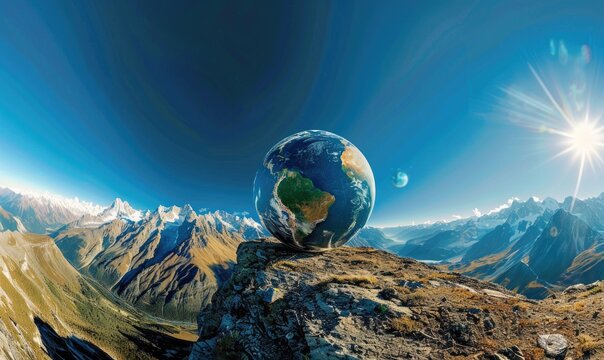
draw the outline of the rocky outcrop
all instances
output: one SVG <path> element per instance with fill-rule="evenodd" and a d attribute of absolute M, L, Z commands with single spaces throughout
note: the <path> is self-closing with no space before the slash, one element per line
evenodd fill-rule
<path fill-rule="evenodd" d="M 546 354 L 540 339 L 551 330 L 568 340 L 566 354 L 582 357 L 585 349 L 581 347 L 581 336 L 587 339 L 600 337 L 601 317 L 591 319 L 596 324 L 589 330 L 565 319 L 578 311 L 574 309 L 574 302 L 601 295 L 592 288 L 585 296 L 536 302 L 514 294 L 496 285 L 472 279 L 374 249 L 343 247 L 321 254 L 294 253 L 272 240 L 244 242 L 239 247 L 233 275 L 214 296 L 212 303 L 199 316 L 200 336 L 189 359 L 399 359 L 403 358 L 424 359 L 474 358 L 479 359 L 542 359 Z"/>

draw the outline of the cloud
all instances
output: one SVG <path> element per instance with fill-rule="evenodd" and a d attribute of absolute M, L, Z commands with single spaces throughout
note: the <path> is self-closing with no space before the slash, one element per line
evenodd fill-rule
<path fill-rule="evenodd" d="M 473 216 L 478 217 L 480 217 L 482 214 L 479 210 L 478 208 L 474 208 L 473 211 Z"/>
<path fill-rule="evenodd" d="M 505 202 L 507 203 L 502 204 L 495 208 L 487 212 L 488 216 L 489 215 L 493 214 L 510 207 L 514 201 L 519 201 L 519 198 L 515 197 L 512 197 Z"/>
<path fill-rule="evenodd" d="M 451 215 L 451 217 L 455 220 L 463 219 L 462 218 L 462 216 L 455 214 Z"/>

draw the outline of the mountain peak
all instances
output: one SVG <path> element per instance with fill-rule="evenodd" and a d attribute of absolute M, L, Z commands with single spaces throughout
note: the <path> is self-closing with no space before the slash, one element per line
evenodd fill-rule
<path fill-rule="evenodd" d="M 111 207 L 120 207 L 124 205 L 124 204 L 129 205 L 129 204 L 120 198 L 118 197 L 119 198 L 115 198 L 115 199 L 110 206 Z"/>
<path fill-rule="evenodd" d="M 126 219 L 135 222 L 141 220 L 143 216 L 142 212 L 131 207 L 129 203 L 125 201 L 120 198 L 116 198 L 109 207 L 106 208 L 99 216 L 103 222 L 107 222 L 112 221 L 118 219 Z"/>

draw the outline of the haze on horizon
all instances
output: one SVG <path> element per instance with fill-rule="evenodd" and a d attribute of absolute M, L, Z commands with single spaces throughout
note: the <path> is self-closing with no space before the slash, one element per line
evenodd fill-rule
<path fill-rule="evenodd" d="M 578 158 L 570 154 L 554 158 L 565 146 L 546 131 L 537 131 L 511 116 L 510 89 L 541 100 L 545 98 L 529 64 L 552 86 L 560 80 L 563 96 L 579 75 L 595 84 L 604 42 L 604 5 L 593 2 L 572 3 L 553 1 L 532 3 L 422 4 L 390 2 L 379 8 L 360 2 L 267 2 L 265 6 L 213 2 L 196 5 L 147 3 L 145 7 L 121 3 L 74 4 L 60 8 L 41 2 L 0 4 L 0 13 L 13 15 L 0 21 L 0 185 L 25 189 L 43 190 L 106 205 L 119 196 L 137 208 L 154 209 L 160 204 L 254 212 L 251 189 L 255 173 L 269 147 L 283 138 L 302 129 L 322 129 L 344 136 L 362 151 L 373 168 L 378 194 L 370 225 L 390 225 L 471 216 L 474 208 L 484 213 L 511 198 L 553 197 L 560 201 L 574 192 L 577 181 Z M 585 169 L 577 196 L 582 199 L 602 193 L 602 165 L 597 161 Z M 592 116 L 599 117 L 604 109 L 597 86 L 592 86 L 589 95 Z M 398 168 L 410 175 L 407 187 L 392 187 L 391 177 Z M 577 76 L 574 64 L 584 58 L 587 45 L 590 59 Z"/>

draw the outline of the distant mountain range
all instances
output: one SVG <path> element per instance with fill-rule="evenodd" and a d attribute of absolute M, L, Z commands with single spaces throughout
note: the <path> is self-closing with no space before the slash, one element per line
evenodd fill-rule
<path fill-rule="evenodd" d="M 25 195 L 6 189 L 0 189 L 0 231 L 37 232 L 51 235 L 68 261 L 82 273 L 95 278 L 116 294 L 142 309 L 156 315 L 171 319 L 193 321 L 200 306 L 205 305 L 219 284 L 229 276 L 237 247 L 242 241 L 263 237 L 266 233 L 260 224 L 246 214 L 232 214 L 222 211 L 193 210 L 190 206 L 159 207 L 153 211 L 134 210 L 126 201 L 118 199 L 105 208 L 78 200 L 49 195 Z M 448 222 L 384 228 L 366 227 L 346 245 L 352 246 L 370 246 L 444 267 L 483 279 L 492 281 L 531 297 L 540 298 L 559 288 L 579 282 L 588 282 L 600 279 L 604 267 L 602 237 L 604 230 L 604 194 L 584 200 L 577 199 L 571 213 L 571 196 L 560 202 L 552 198 L 541 200 L 530 198 L 525 201 L 514 200 L 487 214 Z"/>
<path fill-rule="evenodd" d="M 206 305 L 220 283 L 229 277 L 237 247 L 243 241 L 265 236 L 263 226 L 245 214 L 233 214 L 222 211 L 210 212 L 204 209 L 197 212 L 189 205 L 168 207 L 160 206 L 154 211 L 143 211 L 132 208 L 128 202 L 118 199 L 105 208 L 73 199 L 52 195 L 25 195 L 3 187 L 0 191 L 0 231 L 27 232 L 46 234 L 53 238 L 65 259 L 82 274 L 93 278 L 117 295 L 146 312 L 166 319 L 193 322 L 202 306 Z"/>
<path fill-rule="evenodd" d="M 583 200 L 577 199 L 571 212 L 572 197 L 559 202 L 551 198 L 540 200 L 533 198 L 523 201 L 515 200 L 508 205 L 486 215 L 448 222 L 377 229 L 363 229 L 357 238 L 366 238 L 371 231 L 371 238 L 378 241 L 364 241 L 368 245 L 387 250 L 401 256 L 410 257 L 431 263 L 439 263 L 443 266 L 478 278 L 501 284 L 510 289 L 534 298 L 543 298 L 553 290 L 577 283 L 589 283 L 604 278 L 604 193 L 600 196 Z"/>
<path fill-rule="evenodd" d="M 55 195 L 47 194 L 39 194 L 39 195 L 19 193 L 7 188 L 0 188 L 0 205 L 3 209 L 19 219 L 27 230 L 34 233 L 47 233 L 60 227 L 66 224 L 77 220 L 86 215 L 97 215 L 103 211 L 102 207 L 76 199 L 70 199 Z"/>

